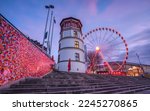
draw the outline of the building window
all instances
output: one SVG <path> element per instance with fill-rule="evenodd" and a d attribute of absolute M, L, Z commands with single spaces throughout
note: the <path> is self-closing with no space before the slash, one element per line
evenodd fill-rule
<path fill-rule="evenodd" d="M 59 51 L 61 48 L 61 42 L 59 45 Z"/>
<path fill-rule="evenodd" d="M 80 61 L 80 57 L 79 53 L 75 53 L 75 59 L 76 61 Z"/>
<path fill-rule="evenodd" d="M 66 23 L 66 27 L 70 27 L 71 24 L 70 23 Z"/>
<path fill-rule="evenodd" d="M 58 64 L 60 61 L 60 55 L 58 55 Z"/>
<path fill-rule="evenodd" d="M 60 32 L 60 38 L 63 38 L 63 32 Z"/>
<path fill-rule="evenodd" d="M 74 33 L 74 37 L 78 37 L 78 35 L 77 31 L 74 31 L 73 35 Z"/>
<path fill-rule="evenodd" d="M 75 48 L 79 48 L 79 41 L 75 41 Z"/>

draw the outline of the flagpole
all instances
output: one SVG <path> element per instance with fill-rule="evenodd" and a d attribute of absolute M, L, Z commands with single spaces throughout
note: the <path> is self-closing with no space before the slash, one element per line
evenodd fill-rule
<path fill-rule="evenodd" d="M 53 19 L 52 30 L 50 43 L 50 48 L 49 48 L 50 50 L 49 53 L 51 57 L 52 44 L 53 37 L 54 25 L 56 22 L 55 17 L 53 17 Z"/>
<path fill-rule="evenodd" d="M 50 50 L 50 39 L 51 31 L 52 25 L 51 27 L 52 22 L 53 12 L 52 10 L 51 15 L 49 26 L 49 29 L 47 42 L 47 47 L 48 51 L 47 49 L 47 54 L 51 53 L 49 52 Z"/>
<path fill-rule="evenodd" d="M 50 8 L 53 9 L 55 7 L 53 5 L 49 5 L 47 6 L 46 4 L 45 8 L 48 9 L 46 21 L 44 32 L 43 42 L 42 47 L 43 51 L 44 49 L 44 44 L 45 38 L 47 38 L 46 30 L 47 28 L 48 20 L 49 16 Z"/>

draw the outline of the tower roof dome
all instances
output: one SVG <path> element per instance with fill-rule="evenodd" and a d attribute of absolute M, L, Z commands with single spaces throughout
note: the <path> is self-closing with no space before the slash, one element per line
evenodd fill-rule
<path fill-rule="evenodd" d="M 60 26 L 62 26 L 63 23 L 69 21 L 77 21 L 80 25 L 81 28 L 82 26 L 82 24 L 80 20 L 76 18 L 72 17 L 68 17 L 61 20 L 63 21 L 60 22 Z"/>

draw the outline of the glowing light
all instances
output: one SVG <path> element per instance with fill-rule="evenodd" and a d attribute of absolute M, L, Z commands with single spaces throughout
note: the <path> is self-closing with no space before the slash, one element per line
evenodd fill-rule
<path fill-rule="evenodd" d="M 39 77 L 43 76 L 47 73 L 51 71 L 52 71 L 52 66 L 54 63 L 53 61 L 42 52 L 34 45 L 22 34 L 8 23 L 6 20 L 1 18 L 1 15 L 0 17 L 1 24 L 0 26 L 0 35 L 1 33 L 5 34 L 5 41 L 3 40 L 1 34 L 0 37 L 0 70 L 5 70 L 1 73 L 0 71 L 0 86 L 6 84 L 10 81 L 16 80 L 25 77 Z M 4 48 L 5 45 L 5 50 Z M 8 32 L 9 30 L 9 34 Z M 17 49 L 17 53 L 16 51 Z M 7 41 L 9 42 L 6 42 Z"/>
<path fill-rule="evenodd" d="M 96 50 L 97 51 L 101 50 L 100 49 L 97 45 Z"/>

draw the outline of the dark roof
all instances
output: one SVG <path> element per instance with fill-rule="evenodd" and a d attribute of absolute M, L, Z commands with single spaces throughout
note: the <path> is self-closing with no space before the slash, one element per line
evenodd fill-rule
<path fill-rule="evenodd" d="M 62 22 L 64 22 L 66 20 L 72 19 L 78 21 L 81 25 L 82 27 L 82 24 L 80 20 L 76 18 L 72 17 L 68 17 L 63 19 L 62 20 L 60 23 L 61 26 Z"/>

